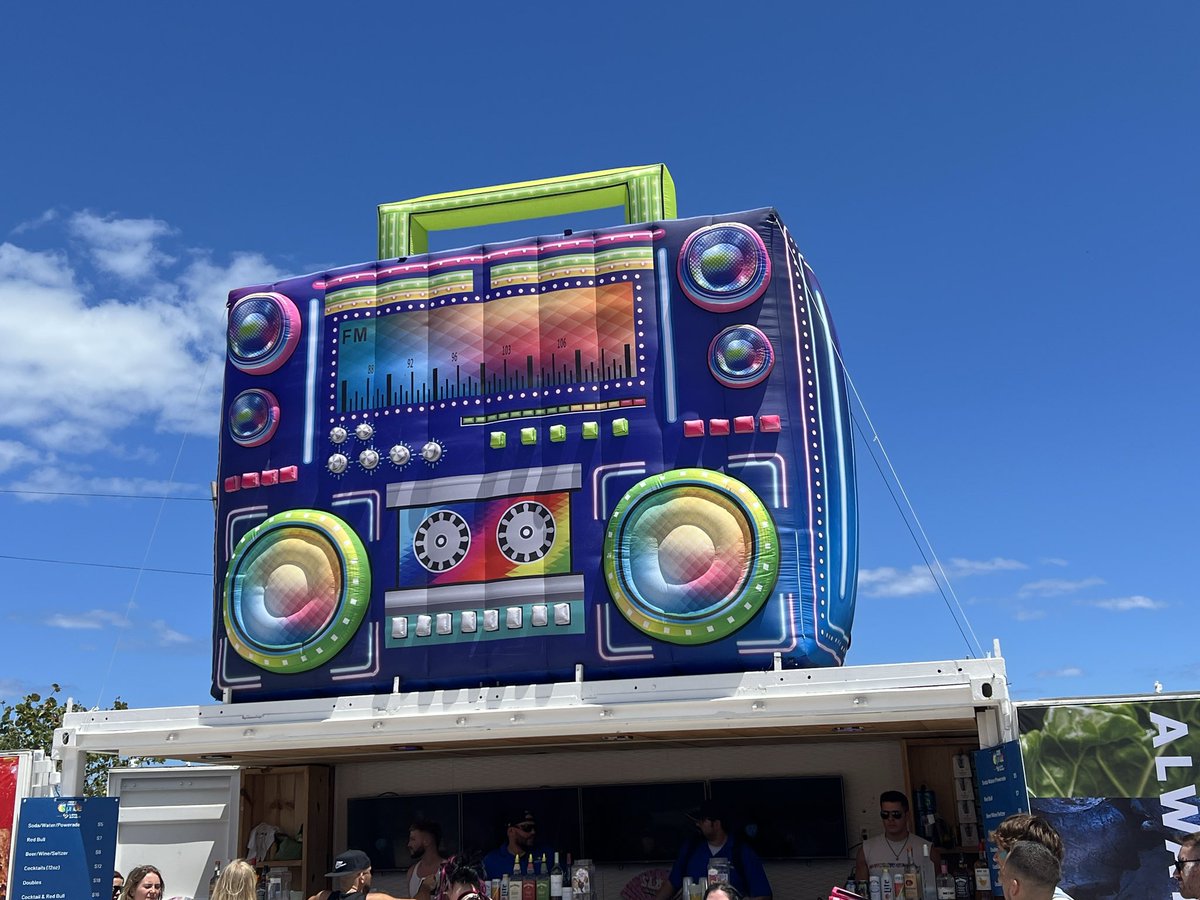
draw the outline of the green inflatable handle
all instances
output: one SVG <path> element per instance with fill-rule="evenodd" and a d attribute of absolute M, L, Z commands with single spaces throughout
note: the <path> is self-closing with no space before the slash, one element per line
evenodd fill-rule
<path fill-rule="evenodd" d="M 487 225 L 623 206 L 627 224 L 677 218 L 675 189 L 671 176 L 664 164 L 627 167 L 432 195 L 378 205 L 379 230 L 378 259 L 404 257 L 428 252 L 428 232 Z"/>

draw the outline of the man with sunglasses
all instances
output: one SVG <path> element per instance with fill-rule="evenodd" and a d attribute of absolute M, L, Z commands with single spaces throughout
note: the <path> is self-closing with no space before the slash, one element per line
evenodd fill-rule
<path fill-rule="evenodd" d="M 535 818 L 532 812 L 523 809 L 515 811 L 505 819 L 506 837 L 505 843 L 485 856 L 483 863 L 486 875 L 489 879 L 502 877 L 512 873 L 515 858 L 523 858 L 534 852 L 537 831 Z M 522 861 L 522 874 L 526 870 Z"/>
<path fill-rule="evenodd" d="M 909 805 L 905 794 L 898 791 L 885 791 L 880 796 L 880 813 L 883 829 L 883 834 L 864 841 L 858 852 L 856 860 L 856 879 L 863 881 L 868 880 L 870 865 L 886 864 L 890 867 L 902 866 L 908 862 L 911 853 L 912 862 L 919 866 L 924 884 L 935 884 L 940 858 L 940 851 L 928 841 L 910 832 L 908 819 Z M 924 847 L 930 847 L 927 856 Z"/>
<path fill-rule="evenodd" d="M 1174 863 L 1173 878 L 1179 885 L 1179 895 L 1183 898 L 1200 898 L 1200 830 L 1185 837 L 1181 843 L 1179 851 Z"/>

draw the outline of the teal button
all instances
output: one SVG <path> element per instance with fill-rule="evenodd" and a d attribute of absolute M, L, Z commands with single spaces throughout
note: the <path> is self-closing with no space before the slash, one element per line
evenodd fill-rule
<path fill-rule="evenodd" d="M 566 439 L 567 431 L 566 426 L 560 424 L 550 425 L 550 438 L 551 442 L 564 442 Z"/>
<path fill-rule="evenodd" d="M 612 420 L 612 432 L 615 437 L 623 437 L 629 435 L 629 423 L 627 418 L 620 417 Z"/>
<path fill-rule="evenodd" d="M 506 445 L 506 432 L 494 431 L 490 435 L 490 447 L 493 449 L 503 449 Z"/>
<path fill-rule="evenodd" d="M 584 422 L 582 428 L 582 435 L 584 439 L 598 439 L 600 429 L 597 422 L 591 421 L 593 422 Z"/>

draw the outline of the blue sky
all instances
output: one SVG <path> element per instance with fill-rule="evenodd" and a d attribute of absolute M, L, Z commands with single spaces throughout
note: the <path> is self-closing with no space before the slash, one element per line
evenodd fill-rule
<path fill-rule="evenodd" d="M 1194 623 L 1199 431 L 1193 341 L 1200 327 L 1195 276 L 1200 128 L 1200 8 L 1193 4 L 855 4 L 538 6 L 518 15 L 404 4 L 18 5 L 7 10 L 0 80 L 6 135 L 0 146 L 0 502 L 3 647 L 0 696 L 10 700 L 56 681 L 83 704 L 173 705 L 208 701 L 213 514 L 206 497 L 215 472 L 225 293 L 231 288 L 373 257 L 376 204 L 434 192 L 661 160 L 675 175 L 681 216 L 776 205 L 825 287 L 854 384 L 980 642 L 1001 639 L 1016 697 L 1036 697 L 1200 688 Z M 851 664 L 949 658 L 971 653 L 864 443 L 860 445 L 862 579 Z M 580 228 L 617 223 L 611 211 L 577 223 Z M 434 247 L 469 242 L 435 235 Z"/>

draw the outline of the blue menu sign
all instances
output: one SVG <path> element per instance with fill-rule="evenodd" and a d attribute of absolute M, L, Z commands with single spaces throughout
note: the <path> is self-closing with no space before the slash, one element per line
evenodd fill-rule
<path fill-rule="evenodd" d="M 1015 740 L 987 749 L 975 751 L 975 767 L 980 803 L 980 833 L 984 838 L 991 833 L 1001 821 L 1016 813 L 1027 813 L 1029 809 L 1025 776 L 1019 742 Z M 994 859 L 995 847 L 988 839 L 988 858 L 994 896 L 1001 896 L 1000 878 Z"/>
<path fill-rule="evenodd" d="M 118 798 L 27 798 L 22 801 L 19 825 L 13 856 L 11 900 L 102 900 L 111 896 L 111 880 L 115 861 Z"/>

